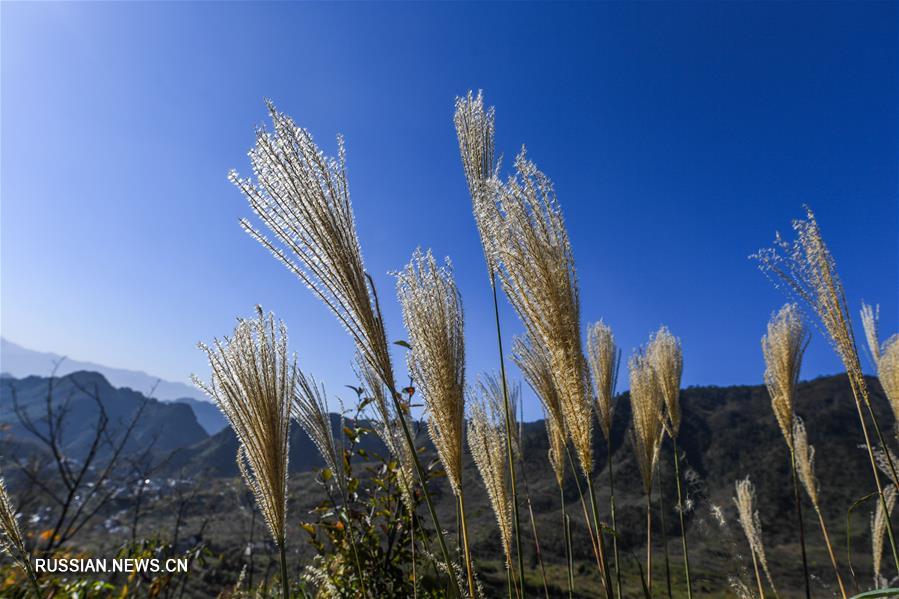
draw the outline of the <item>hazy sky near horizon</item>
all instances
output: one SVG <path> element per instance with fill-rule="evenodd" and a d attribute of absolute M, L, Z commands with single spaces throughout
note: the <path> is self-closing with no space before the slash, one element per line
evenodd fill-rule
<path fill-rule="evenodd" d="M 747 258 L 811 204 L 836 258 L 855 316 L 861 300 L 881 303 L 883 333 L 897 331 L 899 280 L 899 91 L 897 3 L 608 3 L 604 4 L 2 3 L 0 163 L 0 332 L 21 345 L 182 381 L 209 372 L 195 343 L 231 332 L 236 315 L 251 315 L 257 302 L 286 321 L 301 367 L 325 381 L 332 395 L 353 381 L 351 343 L 335 320 L 305 288 L 237 226 L 251 210 L 225 176 L 231 167 L 246 175 L 255 126 L 266 123 L 265 98 L 270 98 L 333 153 L 338 131 L 346 137 L 350 186 L 367 267 L 379 286 L 391 340 L 405 338 L 391 277 L 420 245 L 452 258 L 465 304 L 469 378 L 497 367 L 489 285 L 459 160 L 452 120 L 454 96 L 480 88 L 497 111 L 497 146 L 507 168 L 521 145 L 554 182 L 568 224 L 579 273 L 584 324 L 602 318 L 611 325 L 626 356 L 663 322 L 684 341 L 686 384 L 760 383 L 763 367 L 759 343 L 769 315 L 786 301 Z M 802 378 L 839 371 L 839 362 L 818 332 L 808 351 Z M 508 303 L 501 304 L 506 345 L 522 330 Z M 524 415 L 531 420 L 542 413 L 529 392 Z"/>

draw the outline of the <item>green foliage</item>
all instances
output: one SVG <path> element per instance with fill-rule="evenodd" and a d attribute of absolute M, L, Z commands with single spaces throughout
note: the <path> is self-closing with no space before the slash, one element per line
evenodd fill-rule
<path fill-rule="evenodd" d="M 300 524 L 308 535 L 307 542 L 317 551 L 313 561 L 304 571 L 302 582 L 315 589 L 314 597 L 351 597 L 363 594 L 379 597 L 443 596 L 443 590 L 426 550 L 428 534 L 418 517 L 413 515 L 405 504 L 400 490 L 398 464 L 392 460 L 357 447 L 362 438 L 374 432 L 353 419 L 346 422 L 342 432 L 347 440 L 342 450 L 342 463 L 347 489 L 346 503 L 336 488 L 336 477 L 328 468 L 321 469 L 318 480 L 327 492 L 327 498 L 314 507 L 310 514 L 313 518 Z M 354 460 L 365 464 L 358 475 L 354 467 Z M 417 493 L 414 498 L 417 506 L 421 498 Z"/>

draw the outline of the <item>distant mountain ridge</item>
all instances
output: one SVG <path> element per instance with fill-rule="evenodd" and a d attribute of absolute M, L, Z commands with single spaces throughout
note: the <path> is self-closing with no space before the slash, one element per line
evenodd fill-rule
<path fill-rule="evenodd" d="M 173 401 L 185 398 L 203 401 L 207 401 L 205 395 L 198 389 L 185 383 L 164 380 L 144 372 L 106 366 L 90 362 L 76 360 L 50 352 L 40 352 L 26 348 L 0 336 L 0 372 L 9 374 L 17 378 L 21 378 L 32 375 L 46 377 L 50 375 L 56 363 L 62 360 L 56 373 L 57 377 L 80 371 L 90 371 L 102 374 L 114 388 L 129 388 L 147 395 L 155 385 L 154 398 L 164 401 Z"/>
<path fill-rule="evenodd" d="M 90 451 L 100 413 L 98 399 L 108 418 L 107 432 L 114 438 L 125 431 L 131 423 L 135 423 L 125 448 L 125 454 L 150 448 L 155 452 L 168 452 L 205 441 L 209 436 L 198 422 L 190 406 L 176 402 L 161 402 L 128 388 L 114 388 L 101 373 L 80 371 L 55 378 L 32 376 L 20 378 L 5 375 L 0 381 L 0 438 L 11 443 L 15 451 L 27 452 L 46 449 L 29 430 L 26 423 L 30 422 L 43 436 L 48 437 L 47 412 L 47 396 L 51 393 L 53 409 L 57 414 L 64 409 L 65 419 L 61 428 L 61 449 L 73 459 L 82 459 Z M 113 451 L 110 443 L 102 443 L 100 453 Z M 144 410 L 134 420 L 142 405 Z"/>

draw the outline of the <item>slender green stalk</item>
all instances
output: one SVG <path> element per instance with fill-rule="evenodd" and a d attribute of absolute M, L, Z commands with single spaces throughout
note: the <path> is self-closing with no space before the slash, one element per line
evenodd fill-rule
<path fill-rule="evenodd" d="M 760 599 L 765 599 L 766 596 L 764 591 L 764 587 L 762 582 L 758 565 L 758 561 L 754 550 L 750 549 L 752 557 L 754 572 L 759 594 Z"/>
<path fill-rule="evenodd" d="M 410 516 L 410 538 L 411 560 L 413 592 L 413 599 L 417 599 L 418 578 L 417 573 L 417 564 L 415 546 L 415 529 L 414 512 Z"/>
<path fill-rule="evenodd" d="M 534 538 L 536 557 L 540 567 L 543 586 L 546 599 L 549 599 L 549 593 L 544 562 L 542 556 L 538 532 L 532 506 L 527 476 L 521 456 L 521 434 L 519 433 L 518 441 L 519 445 L 519 462 L 521 469 L 524 486 L 526 503 L 529 515 L 530 524 Z"/>
<path fill-rule="evenodd" d="M 847 371 L 850 381 L 859 419 L 862 429 L 866 447 L 879 498 L 887 520 L 887 524 L 886 528 L 896 569 L 899 571 L 899 557 L 893 531 L 889 512 L 881 483 L 875 456 L 873 450 L 867 425 L 861 406 L 862 401 L 859 395 L 859 389 L 856 388 L 857 382 L 853 377 L 853 373 Z M 865 399 L 867 400 L 867 393 L 864 389 Z M 876 428 L 876 419 L 874 422 Z"/>
<path fill-rule="evenodd" d="M 458 500 L 459 515 L 463 552 L 466 568 L 468 586 L 470 595 L 472 598 L 476 597 L 476 592 L 474 580 L 474 571 L 470 553 L 469 538 L 465 512 L 464 497 L 460 492 Z"/>
<path fill-rule="evenodd" d="M 687 581 L 687 591 L 688 599 L 693 599 L 692 586 L 686 529 L 685 524 L 685 508 L 682 493 L 680 469 L 679 468 L 679 455 L 676 436 L 672 436 L 674 455 L 674 459 L 676 483 L 678 500 L 678 508 L 681 532 L 682 546 L 684 556 L 686 583 Z"/>
<path fill-rule="evenodd" d="M 795 452 L 792 448 L 792 431 L 791 434 L 791 446 L 790 451 L 792 482 L 793 482 L 795 508 L 799 531 L 805 588 L 806 599 L 811 599 L 810 590 L 810 583 L 806 552 L 805 533 L 798 478 L 796 468 Z"/>
<path fill-rule="evenodd" d="M 591 477 L 586 476 L 595 530 L 601 571 L 601 575 L 603 579 L 605 595 L 609 599 L 613 599 L 613 588 L 605 554 L 604 539 L 598 513 L 594 490 Z"/>
<path fill-rule="evenodd" d="M 596 538 L 586 504 L 583 491 L 578 478 L 578 471 L 569 447 L 566 444 L 566 451 L 569 465 L 573 473 L 581 504 L 585 523 L 593 550 L 600 578 L 603 576 L 603 568 L 601 562 Z"/>
<path fill-rule="evenodd" d="M 39 599 L 43 596 L 39 585 L 37 580 L 37 576 L 31 564 L 30 559 L 25 560 L 26 568 L 26 572 L 35 593 L 36 599 Z"/>
<path fill-rule="evenodd" d="M 559 486 L 562 514 L 563 527 L 566 550 L 566 560 L 568 579 L 568 591 L 569 599 L 573 597 L 574 580 L 573 575 L 573 561 L 570 528 L 570 518 L 566 511 L 566 506 L 564 489 L 560 484 Z"/>
<path fill-rule="evenodd" d="M 524 572 L 520 530 L 517 489 L 512 440 L 512 433 L 513 419 L 510 405 L 504 358 L 498 303 L 498 297 L 494 270 L 491 266 L 490 273 L 490 281 L 492 290 L 497 338 L 504 403 L 506 430 L 506 438 L 510 477 L 513 511 L 513 518 L 519 580 L 524 591 Z"/>
<path fill-rule="evenodd" d="M 282 588 L 282 597 L 285 599 L 290 599 L 290 590 L 288 578 L 288 573 L 286 559 L 285 543 L 283 541 L 278 544 L 280 561 L 280 565 Z"/>
<path fill-rule="evenodd" d="M 621 599 L 622 593 L 619 550 L 618 543 L 618 532 L 616 514 L 612 452 L 611 433 L 607 441 L 607 453 L 610 493 L 610 513 L 613 532 L 614 533 L 612 539 L 613 543 L 614 563 L 616 591 L 616 598 Z"/>
<path fill-rule="evenodd" d="M 652 517 L 651 494 L 651 486 L 649 490 L 646 494 L 646 587 L 648 595 L 652 597 Z"/>
<path fill-rule="evenodd" d="M 672 599 L 672 592 L 669 547 L 668 549 L 667 531 L 665 517 L 664 482 L 660 463 L 657 467 L 659 478 L 658 494 L 660 523 L 660 529 L 664 551 L 665 564 L 666 586 L 668 598 Z"/>
<path fill-rule="evenodd" d="M 397 417 L 400 422 L 406 442 L 410 449 L 413 459 L 417 476 L 423 492 L 423 496 L 430 516 L 435 528 L 439 546 L 447 569 L 447 575 L 457 596 L 462 596 L 461 590 L 454 574 L 453 563 L 439 519 L 427 488 L 427 477 L 421 464 L 405 415 L 405 409 L 400 402 L 400 395 L 395 389 L 394 384 L 391 380 L 388 384 L 388 389 L 393 399 Z M 380 319 L 380 308 L 377 312 Z"/>

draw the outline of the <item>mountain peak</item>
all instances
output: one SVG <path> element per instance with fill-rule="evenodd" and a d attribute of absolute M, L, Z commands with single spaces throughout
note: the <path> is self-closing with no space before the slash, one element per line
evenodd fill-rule
<path fill-rule="evenodd" d="M 26 377 L 31 375 L 45 377 L 56 369 L 56 375 L 61 377 L 78 372 L 89 372 L 102 374 L 107 384 L 117 388 L 128 388 L 147 395 L 153 389 L 153 397 L 163 401 L 172 401 L 186 397 L 207 402 L 205 395 L 193 386 L 182 382 L 168 381 L 141 371 L 110 367 L 86 361 L 71 359 L 52 352 L 41 352 L 29 349 L 0 336 L 0 371 L 18 378 Z"/>

